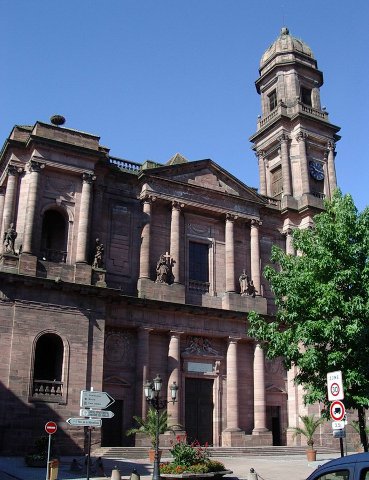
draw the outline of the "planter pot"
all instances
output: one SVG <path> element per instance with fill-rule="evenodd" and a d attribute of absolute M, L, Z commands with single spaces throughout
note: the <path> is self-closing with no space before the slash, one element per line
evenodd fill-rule
<path fill-rule="evenodd" d="M 307 459 L 310 462 L 316 461 L 316 458 L 317 450 L 310 449 L 306 451 Z"/>
<path fill-rule="evenodd" d="M 150 463 L 154 463 L 155 457 L 155 451 L 154 449 L 150 449 L 149 452 L 149 457 Z M 158 453 L 159 459 L 159 463 L 162 455 L 162 450 L 159 450 Z"/>
<path fill-rule="evenodd" d="M 192 480 L 199 480 L 206 479 L 219 478 L 227 474 L 231 474 L 234 472 L 230 470 L 224 470 L 224 471 L 204 473 L 193 473 L 171 474 L 160 474 L 160 477 L 170 480 L 177 480 L 181 479 Z"/>

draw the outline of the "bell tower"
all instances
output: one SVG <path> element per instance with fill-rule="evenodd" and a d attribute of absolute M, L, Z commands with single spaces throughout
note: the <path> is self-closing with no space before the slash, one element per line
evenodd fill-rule
<path fill-rule="evenodd" d="M 261 97 L 261 114 L 258 118 L 257 131 L 250 139 L 258 159 L 261 194 L 280 200 L 287 223 L 291 222 L 291 217 L 299 216 L 292 223 L 301 222 L 301 213 L 305 211 L 304 218 L 323 208 L 323 198 L 330 198 L 337 185 L 335 169 L 335 144 L 341 137 L 336 133 L 341 129 L 331 123 L 326 109 L 321 105 L 320 88 L 323 84 L 323 73 L 318 69 L 317 62 L 309 46 L 289 33 L 285 26 L 276 40 L 265 52 L 260 60 L 259 77 L 255 82 L 257 91 Z"/>

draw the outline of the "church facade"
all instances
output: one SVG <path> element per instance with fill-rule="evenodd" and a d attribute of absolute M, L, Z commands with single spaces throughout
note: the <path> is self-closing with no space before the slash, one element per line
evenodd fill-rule
<path fill-rule="evenodd" d="M 132 415 L 145 416 L 148 408 L 142 387 L 159 373 L 163 380 L 163 395 L 170 398 L 169 387 L 174 381 L 179 386 L 177 403 L 168 403 L 169 424 L 192 439 L 215 446 L 244 446 L 293 444 L 288 428 L 296 426 L 303 409 L 301 390 L 293 384 L 294 371 L 285 372 L 281 360 L 267 361 L 259 344 L 248 335 L 247 313 L 253 309 L 270 318 L 276 313 L 272 293 L 262 274 L 274 244 L 295 255 L 290 237 L 294 228 L 308 228 L 336 187 L 335 149 L 339 128 L 331 123 L 319 99 L 323 76 L 309 47 L 285 29 L 262 57 L 256 87 L 261 99 L 261 114 L 251 141 L 259 164 L 260 190 L 248 187 L 210 159 L 189 161 L 178 153 L 163 166 L 149 161 L 140 164 L 113 157 L 97 136 L 61 126 L 62 119 L 53 117 L 52 123 L 37 122 L 31 126 L 15 125 L 0 154 L 0 211 L 2 248 L 0 263 L 0 450 L 5 453 L 23 452 L 42 432 L 47 420 L 58 422 L 58 446 L 67 453 L 83 447 L 86 433 L 82 427 L 70 427 L 65 420 L 79 416 L 80 390 L 107 391 L 115 400 L 112 419 L 103 420 L 102 428 L 93 430 L 94 442 L 103 446 L 133 445 L 125 433 L 132 425 Z M 162 436 L 163 445 L 171 439 L 170 434 Z"/>

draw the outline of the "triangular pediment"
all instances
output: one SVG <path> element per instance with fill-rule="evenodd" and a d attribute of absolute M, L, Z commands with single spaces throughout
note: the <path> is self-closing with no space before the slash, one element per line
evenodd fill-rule
<path fill-rule="evenodd" d="M 279 393 L 286 394 L 286 391 L 277 386 L 273 384 L 266 386 L 266 391 L 269 393 Z"/>
<path fill-rule="evenodd" d="M 131 386 L 131 384 L 122 378 L 118 376 L 114 375 L 104 378 L 103 382 L 104 384 L 105 385 L 113 385 L 117 386 L 130 388 Z"/>
<path fill-rule="evenodd" d="M 240 197 L 244 199 L 259 203 L 265 203 L 265 199 L 257 193 L 256 189 L 249 187 L 235 177 L 231 174 L 209 159 L 190 162 L 185 160 L 181 161 L 183 157 L 179 154 L 176 154 L 167 165 L 145 171 L 145 176 L 159 178 L 174 182 L 186 184 L 188 186 L 192 186 L 221 193 Z"/>

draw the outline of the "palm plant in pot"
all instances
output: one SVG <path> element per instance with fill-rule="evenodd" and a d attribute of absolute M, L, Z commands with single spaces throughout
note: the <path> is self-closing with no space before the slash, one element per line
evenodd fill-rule
<path fill-rule="evenodd" d="M 306 452 L 308 461 L 315 461 L 317 451 L 313 448 L 314 444 L 314 435 L 319 426 L 326 420 L 324 419 L 315 417 L 315 415 L 306 415 L 304 416 L 299 416 L 302 423 L 302 427 L 294 427 L 293 430 L 294 430 L 293 437 L 294 438 L 298 435 L 306 436 L 306 441 L 308 448 Z"/>
<path fill-rule="evenodd" d="M 133 416 L 137 426 L 130 429 L 126 431 L 126 435 L 144 434 L 148 436 L 150 440 L 152 448 L 149 451 L 150 461 L 153 462 L 156 444 L 156 424 L 157 418 L 155 409 L 149 407 L 146 418 L 144 418 L 137 416 Z M 168 415 L 166 410 L 163 410 L 159 415 L 159 434 L 163 434 L 167 429 L 167 425 Z M 159 455 L 162 453 L 159 451 Z"/>

